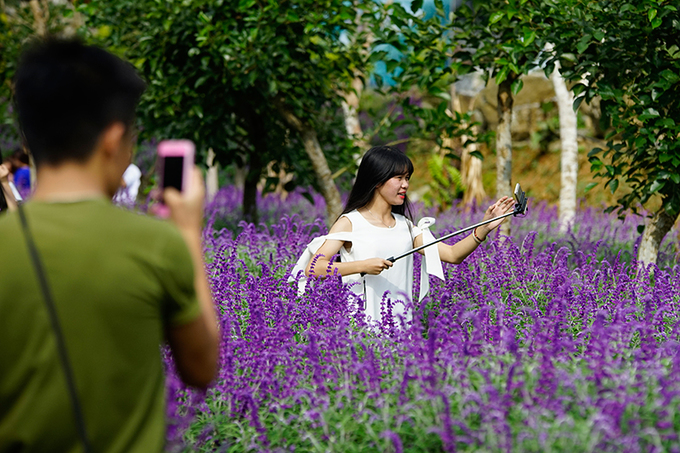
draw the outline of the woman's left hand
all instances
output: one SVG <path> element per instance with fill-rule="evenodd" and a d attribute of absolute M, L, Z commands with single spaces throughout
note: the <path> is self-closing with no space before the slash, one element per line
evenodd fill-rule
<path fill-rule="evenodd" d="M 487 208 L 483 220 L 488 220 L 511 212 L 514 208 L 514 200 L 512 197 L 504 196 L 493 204 Z M 484 236 L 502 224 L 506 218 L 503 218 L 479 227 L 479 232 Z"/>

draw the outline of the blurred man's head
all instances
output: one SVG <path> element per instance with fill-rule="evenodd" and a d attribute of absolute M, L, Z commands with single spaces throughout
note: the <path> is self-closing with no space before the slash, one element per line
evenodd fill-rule
<path fill-rule="evenodd" d="M 113 125 L 119 125 L 127 136 L 131 136 L 136 106 L 145 86 L 131 65 L 101 49 L 83 44 L 76 40 L 51 39 L 36 43 L 23 54 L 15 78 L 15 101 L 20 123 L 26 142 L 38 167 L 44 165 L 55 166 L 67 162 L 84 163 L 88 161 L 105 132 Z"/>

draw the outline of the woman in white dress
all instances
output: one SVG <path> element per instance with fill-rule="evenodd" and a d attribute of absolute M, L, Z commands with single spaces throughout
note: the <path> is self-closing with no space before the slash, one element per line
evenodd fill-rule
<path fill-rule="evenodd" d="M 423 239 L 435 238 L 412 225 L 410 207 L 407 195 L 409 180 L 414 170 L 412 162 L 403 152 L 387 146 L 371 148 L 364 156 L 358 170 L 357 177 L 344 210 L 327 235 L 312 243 L 307 251 L 309 258 L 304 268 L 306 276 L 328 276 L 336 273 L 342 276 L 344 282 L 352 284 L 353 291 L 364 299 L 366 315 L 377 321 L 382 320 L 381 301 L 390 299 L 393 317 L 402 313 L 410 320 L 410 310 L 405 309 L 412 297 L 413 275 L 413 259 L 412 254 L 393 263 L 385 258 L 398 255 L 423 244 Z M 489 233 L 501 224 L 501 220 L 476 228 L 471 235 L 452 245 L 441 242 L 431 248 L 445 262 L 458 264 L 481 244 Z M 487 209 L 484 216 L 485 220 L 510 212 L 514 205 L 512 197 L 503 197 Z M 339 253 L 341 262 L 331 262 L 332 257 Z"/>

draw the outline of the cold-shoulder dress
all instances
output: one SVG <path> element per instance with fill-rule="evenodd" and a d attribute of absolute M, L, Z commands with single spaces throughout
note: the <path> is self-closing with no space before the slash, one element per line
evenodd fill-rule
<path fill-rule="evenodd" d="M 418 235 L 423 234 L 424 243 L 432 242 L 434 238 L 427 228 L 435 220 L 430 218 L 422 219 L 418 226 L 413 226 L 411 222 L 402 215 L 392 214 L 397 221 L 392 228 L 374 226 L 356 210 L 343 215 L 352 223 L 352 231 L 329 234 L 313 239 L 292 271 L 291 278 L 300 278 L 300 287 L 304 288 L 306 281 L 304 270 L 326 240 L 339 240 L 352 243 L 349 250 L 344 246 L 340 248 L 340 257 L 342 262 L 353 262 L 378 257 L 386 258 L 399 255 L 413 248 L 414 240 Z M 342 277 L 343 282 L 349 285 L 351 289 L 363 302 L 363 307 L 367 316 L 377 321 L 381 321 L 389 300 L 393 317 L 402 316 L 407 320 L 411 320 L 411 304 L 413 288 L 413 254 L 396 261 L 393 266 L 377 275 L 366 275 L 354 274 Z M 421 274 L 421 290 L 419 299 L 423 298 L 429 287 L 427 272 L 444 279 L 436 245 L 425 249 L 426 253 Z"/>

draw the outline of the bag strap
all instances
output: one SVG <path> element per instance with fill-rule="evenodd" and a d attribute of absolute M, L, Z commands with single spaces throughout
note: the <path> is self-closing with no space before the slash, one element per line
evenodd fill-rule
<path fill-rule="evenodd" d="M 66 346 L 61 327 L 55 306 L 40 257 L 29 229 L 27 220 L 24 212 L 24 208 L 19 203 L 18 211 L 24 236 L 32 263 L 35 270 L 56 340 L 59 357 L 65 374 L 68 391 L 74 412 L 78 433 L 83 444 L 84 452 L 89 453 L 93 451 L 88 437 L 82 407 L 76 389 L 74 376 L 69 360 Z"/>

